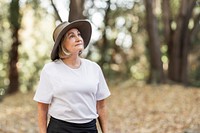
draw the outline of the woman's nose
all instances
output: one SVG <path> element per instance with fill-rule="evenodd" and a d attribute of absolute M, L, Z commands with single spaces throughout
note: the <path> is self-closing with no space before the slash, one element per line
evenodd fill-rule
<path fill-rule="evenodd" d="M 80 36 L 76 36 L 76 41 L 79 41 L 77 42 L 82 41 L 82 37 Z"/>

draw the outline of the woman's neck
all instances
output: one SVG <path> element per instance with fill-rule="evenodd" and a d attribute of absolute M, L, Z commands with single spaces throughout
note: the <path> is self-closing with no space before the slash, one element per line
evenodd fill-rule
<path fill-rule="evenodd" d="M 70 56 L 70 57 L 62 59 L 65 64 L 70 67 L 75 69 L 80 67 L 81 63 L 81 58 L 78 56 Z"/>

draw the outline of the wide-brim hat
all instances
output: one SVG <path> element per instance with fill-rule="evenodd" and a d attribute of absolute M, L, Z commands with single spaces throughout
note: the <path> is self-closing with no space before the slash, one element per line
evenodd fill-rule
<path fill-rule="evenodd" d="M 59 46 L 61 42 L 61 40 L 66 33 L 68 31 L 73 28 L 77 28 L 81 34 L 82 37 L 84 42 L 84 48 L 86 48 L 87 47 L 91 37 L 92 31 L 91 25 L 89 21 L 87 20 L 75 20 L 77 21 L 69 22 L 63 22 L 56 27 L 53 33 L 53 39 L 55 43 L 53 47 L 53 49 L 51 53 L 51 60 L 53 60 L 53 61 L 57 59 L 59 59 L 58 52 Z"/>

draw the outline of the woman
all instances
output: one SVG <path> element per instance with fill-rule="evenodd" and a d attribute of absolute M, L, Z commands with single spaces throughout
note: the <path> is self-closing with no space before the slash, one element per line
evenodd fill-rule
<path fill-rule="evenodd" d="M 105 100 L 110 94 L 110 92 L 107 85 L 100 67 L 95 63 L 86 59 L 81 58 L 80 55 L 87 46 L 90 40 L 92 31 L 90 22 L 86 20 L 78 20 L 73 22 L 64 22 L 57 26 L 53 33 L 53 38 L 55 43 L 52 51 L 51 56 L 52 62 L 45 64 L 45 65 L 41 72 L 39 84 L 34 97 L 34 100 L 38 102 L 38 120 L 40 133 L 97 133 L 96 123 L 96 119 L 98 118 L 101 129 L 103 133 L 108 133 L 107 129 L 106 106 Z M 50 116 L 50 120 L 48 123 L 47 119 L 48 113 Z"/>

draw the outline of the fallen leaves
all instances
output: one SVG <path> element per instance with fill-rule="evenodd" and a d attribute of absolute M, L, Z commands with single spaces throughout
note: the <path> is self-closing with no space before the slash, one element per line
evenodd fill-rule
<path fill-rule="evenodd" d="M 112 133 L 118 132 L 121 133 L 183 133 L 187 129 L 200 127 L 200 89 L 194 88 L 186 88 L 182 86 L 176 85 L 163 85 L 157 86 L 139 85 L 126 86 L 122 85 L 122 86 L 115 87 L 112 90 L 112 95 L 109 99 L 109 106 L 110 124 L 109 128 Z"/>
<path fill-rule="evenodd" d="M 108 99 L 109 126 L 109 133 L 184 133 L 184 131 L 188 131 L 195 130 L 200 127 L 200 89 L 191 87 L 189 88 L 178 85 L 158 85 L 160 86 L 152 85 L 138 84 L 128 83 L 130 84 L 122 83 L 124 84 L 115 86 L 111 85 L 110 88 L 112 95 Z M 0 133 L 38 133 L 37 122 L 37 112 L 36 103 L 32 99 L 34 94 L 35 93 L 31 92 L 26 94 L 18 93 L 14 95 L 6 97 L 0 104 Z"/>

